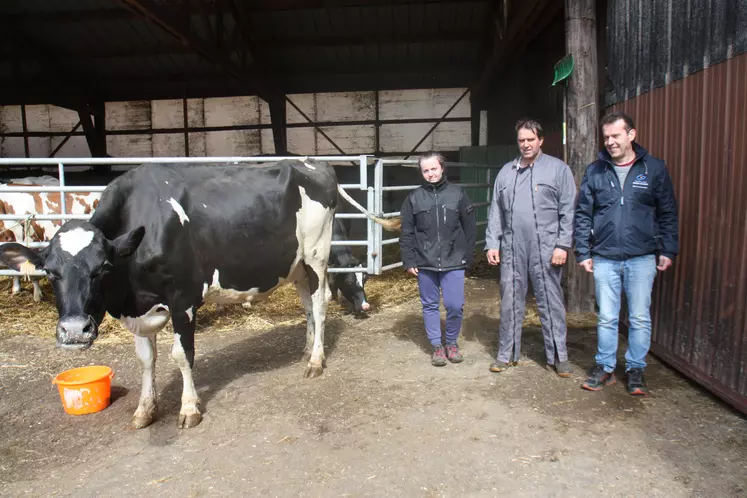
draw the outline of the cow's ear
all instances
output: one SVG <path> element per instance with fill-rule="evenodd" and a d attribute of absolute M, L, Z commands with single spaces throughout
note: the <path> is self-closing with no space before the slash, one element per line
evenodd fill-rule
<path fill-rule="evenodd" d="M 14 270 L 29 273 L 42 268 L 44 263 L 44 257 L 38 253 L 21 244 L 15 243 L 5 243 L 0 246 L 0 259 L 5 265 Z"/>
<path fill-rule="evenodd" d="M 145 228 L 141 226 L 117 238 L 112 242 L 112 246 L 117 257 L 127 257 L 133 254 L 140 244 L 145 234 Z"/>

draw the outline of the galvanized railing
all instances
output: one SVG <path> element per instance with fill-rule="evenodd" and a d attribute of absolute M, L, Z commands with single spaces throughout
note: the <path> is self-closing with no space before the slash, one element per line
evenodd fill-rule
<path fill-rule="evenodd" d="M 331 162 L 352 161 L 359 165 L 359 182 L 340 185 L 347 190 L 355 189 L 367 192 L 366 208 L 370 211 L 374 211 L 375 196 L 373 188 L 368 186 L 368 161 L 371 156 L 365 155 L 349 156 L 301 156 L 279 157 L 170 157 L 156 158 L 152 157 L 134 158 L 71 158 L 62 160 L 46 158 L 24 158 L 14 159 L 0 158 L 0 166 L 58 166 L 59 186 L 14 186 L 0 185 L 0 192 L 55 192 L 60 193 L 60 214 L 0 214 L 0 221 L 9 221 L 44 220 L 53 221 L 90 218 L 91 214 L 67 214 L 65 193 L 86 192 L 103 192 L 107 186 L 67 186 L 65 180 L 65 166 L 116 165 L 136 165 L 148 163 L 168 163 L 191 164 L 218 163 L 231 164 L 276 162 L 285 159 L 312 159 Z M 364 246 L 368 247 L 366 271 L 370 274 L 375 272 L 377 252 L 372 250 L 374 246 L 374 222 L 367 220 L 367 240 L 332 241 L 332 245 L 353 246 Z M 337 213 L 336 218 L 365 219 L 365 213 Z M 354 268 L 328 268 L 329 273 L 349 273 L 361 270 Z M 19 272 L 7 269 L 0 269 L 0 276 L 21 276 Z M 32 242 L 27 245 L 33 248 L 46 247 L 49 242 Z M 30 275 L 45 276 L 43 272 L 37 271 Z"/>
<path fill-rule="evenodd" d="M 421 185 L 394 185 L 390 186 L 384 185 L 384 168 L 394 166 L 403 167 L 418 168 L 418 160 L 377 159 L 375 164 L 374 173 L 374 191 L 376 195 L 374 205 L 376 213 L 383 217 L 397 216 L 401 215 L 399 211 L 383 213 L 383 193 L 389 191 L 408 191 L 419 187 Z M 485 183 L 456 183 L 464 188 L 485 188 L 487 202 L 472 203 L 474 208 L 490 206 L 492 192 L 491 171 L 497 168 L 491 165 L 453 162 L 446 162 L 446 168 L 476 168 L 485 170 L 486 178 Z M 378 254 L 382 254 L 383 246 L 399 243 L 399 237 L 383 239 L 383 229 L 377 223 L 374 227 L 374 244 Z M 383 266 L 383 256 L 375 259 L 375 274 L 379 275 L 385 271 L 400 267 L 404 264 L 400 261 Z M 478 221 L 477 226 L 487 225 L 487 221 Z M 484 244 L 486 240 L 480 239 L 475 244 Z"/>

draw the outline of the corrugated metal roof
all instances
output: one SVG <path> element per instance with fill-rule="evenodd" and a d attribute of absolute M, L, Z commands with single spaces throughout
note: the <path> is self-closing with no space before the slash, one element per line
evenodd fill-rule
<path fill-rule="evenodd" d="M 120 100 L 151 92 L 153 98 L 176 97 L 213 85 L 213 95 L 230 94 L 241 88 L 243 93 L 253 93 L 246 80 L 263 78 L 262 69 L 276 73 L 277 79 L 266 78 L 289 92 L 330 90 L 411 87 L 470 86 L 481 73 L 493 42 L 493 2 L 428 0 L 413 1 L 349 0 L 303 2 L 291 0 L 250 2 L 186 2 L 188 7 L 178 7 L 168 0 L 32 0 L 0 2 L 0 27 L 6 28 L 0 47 L 0 99 L 11 100 L 66 93 L 97 96 L 106 100 Z M 95 79 L 95 87 L 89 91 L 76 87 Z M 45 79 L 54 76 L 58 80 L 53 90 Z M 238 71 L 247 77 L 242 81 L 235 76 Z M 131 92 L 121 92 L 127 81 Z M 227 75 L 225 63 L 233 68 Z"/>

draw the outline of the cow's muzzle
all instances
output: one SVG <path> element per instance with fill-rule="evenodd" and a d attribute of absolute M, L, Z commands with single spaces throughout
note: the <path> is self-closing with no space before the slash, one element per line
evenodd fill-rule
<path fill-rule="evenodd" d="M 97 325 L 94 319 L 90 316 L 85 317 L 81 316 L 66 317 L 59 320 L 56 332 L 58 346 L 67 349 L 85 349 L 89 348 L 97 337 Z"/>

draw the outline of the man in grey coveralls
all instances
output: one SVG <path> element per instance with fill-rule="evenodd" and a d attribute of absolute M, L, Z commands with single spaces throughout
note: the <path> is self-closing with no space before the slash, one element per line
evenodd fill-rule
<path fill-rule="evenodd" d="M 496 179 L 492 201 L 489 210 L 486 238 L 487 259 L 490 265 L 500 265 L 501 313 L 497 359 L 489 368 L 494 372 L 501 372 L 519 360 L 521 345 L 521 337 L 528 283 L 531 278 L 541 322 L 547 363 L 560 377 L 571 377 L 572 369 L 568 359 L 566 344 L 566 316 L 561 281 L 561 271 L 572 245 L 573 221 L 576 187 L 571 170 L 564 162 L 541 151 L 544 135 L 541 125 L 534 120 L 522 120 L 515 126 L 521 156 L 503 166 Z"/>

